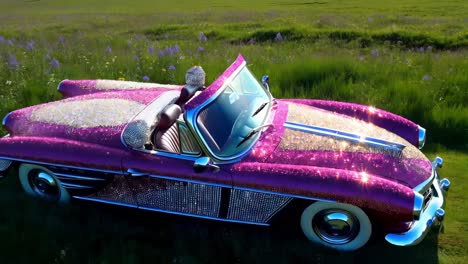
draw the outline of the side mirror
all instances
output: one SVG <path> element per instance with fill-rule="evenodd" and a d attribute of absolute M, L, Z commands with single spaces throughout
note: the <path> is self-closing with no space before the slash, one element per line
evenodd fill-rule
<path fill-rule="evenodd" d="M 262 83 L 264 87 L 268 92 L 269 90 L 269 77 L 268 75 L 264 75 L 263 77 L 262 75 Z"/>
<path fill-rule="evenodd" d="M 207 168 L 211 168 L 215 173 L 220 171 L 220 167 L 216 165 L 214 165 L 209 157 L 201 157 L 197 159 L 196 159 L 194 163 L 194 168 L 195 172 L 199 173 L 204 172 Z"/>

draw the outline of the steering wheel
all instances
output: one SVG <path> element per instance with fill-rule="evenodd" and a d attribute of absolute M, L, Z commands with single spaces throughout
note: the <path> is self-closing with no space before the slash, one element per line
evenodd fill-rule
<path fill-rule="evenodd" d="M 243 110 L 238 116 L 234 122 L 229 136 L 224 144 L 221 149 L 227 150 L 225 149 L 230 148 L 231 148 L 236 146 L 255 126 L 255 124 L 251 124 L 251 122 L 250 111 L 246 110 Z"/>

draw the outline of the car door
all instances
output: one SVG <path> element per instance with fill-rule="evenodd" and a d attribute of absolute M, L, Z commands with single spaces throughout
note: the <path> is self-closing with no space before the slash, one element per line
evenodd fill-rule
<path fill-rule="evenodd" d="M 208 218 L 225 218 L 226 210 L 229 200 L 226 196 L 230 193 L 232 186 L 231 175 L 222 168 L 218 171 L 215 169 L 208 167 L 202 172 L 196 172 L 194 168 L 194 163 L 197 157 L 181 154 L 159 152 L 155 153 L 147 153 L 135 151 L 131 155 L 122 161 L 122 166 L 128 173 L 127 180 L 135 198 L 138 207 L 144 209 L 179 214 L 198 216 Z"/>

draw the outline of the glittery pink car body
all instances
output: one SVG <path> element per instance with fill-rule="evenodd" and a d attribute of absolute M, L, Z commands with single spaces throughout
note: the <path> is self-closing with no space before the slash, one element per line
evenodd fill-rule
<path fill-rule="evenodd" d="M 192 144 L 200 144 L 201 153 L 194 155 L 155 150 L 135 149 L 124 143 L 123 132 L 132 122 L 153 106 L 163 96 L 176 99 L 183 86 L 98 80 L 82 81 L 63 81 L 59 86 L 59 91 L 66 99 L 13 111 L 2 121 L 9 135 L 0 139 L 0 162 L 39 164 L 52 171 L 73 198 L 104 202 L 157 211 L 235 222 L 268 225 L 277 213 L 300 200 L 339 202 L 359 206 L 371 217 L 374 227 L 387 231 L 387 241 L 399 245 L 417 244 L 424 236 L 428 229 L 414 231 L 419 215 L 415 216 L 419 192 L 425 193 L 424 205 L 430 204 L 441 191 L 435 167 L 418 148 L 422 144 L 419 126 L 397 115 L 372 107 L 332 101 L 295 99 L 273 99 L 265 120 L 272 126 L 265 126 L 245 153 L 233 159 L 221 159 L 208 153 L 195 127 L 197 112 L 222 90 L 231 76 L 246 65 L 244 59 L 240 57 L 211 85 L 182 105 L 185 110 L 181 120 L 193 140 Z M 194 170 L 194 162 L 207 155 L 211 160 L 203 170 Z M 444 204 L 442 198 L 437 201 L 437 210 Z M 432 186 L 431 196 L 426 195 L 427 186 Z M 353 135 L 359 135 L 358 140 L 353 140 Z M 218 122 L 222 126 L 222 118 Z"/>

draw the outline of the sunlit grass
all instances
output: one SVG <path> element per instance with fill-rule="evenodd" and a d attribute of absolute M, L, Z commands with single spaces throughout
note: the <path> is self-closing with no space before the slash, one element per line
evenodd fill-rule
<path fill-rule="evenodd" d="M 101 212 L 90 206 L 65 209 L 35 202 L 20 195 L 20 189 L 13 177 L 0 184 L 0 229 L 4 243 L 0 260 L 4 257 L 10 262 L 27 262 L 32 256 L 40 262 L 59 262 L 80 259 L 89 262 L 135 262 L 150 258 L 158 262 L 217 262 L 220 256 L 236 262 L 302 262 L 311 260 L 320 263 L 338 261 L 374 262 L 379 259 L 395 258 L 401 261 L 455 263 L 467 263 L 468 210 L 463 191 L 467 189 L 468 107 L 468 2 L 463 0 L 441 1 L 428 0 L 420 1 L 298 1 L 294 0 L 278 1 L 267 0 L 253 1 L 161 1 L 139 0 L 130 2 L 121 0 L 82 1 L 9 1 L 0 2 L 0 116 L 19 108 L 60 99 L 56 86 L 62 79 L 118 79 L 183 84 L 186 69 L 194 65 L 202 65 L 207 73 L 207 84 L 211 83 L 241 52 L 247 60 L 249 67 L 258 78 L 265 74 L 269 74 L 272 94 L 278 98 L 311 98 L 353 102 L 375 106 L 404 116 L 427 128 L 429 156 L 441 155 L 446 159 L 442 174 L 453 182 L 448 201 L 445 235 L 428 237 L 419 247 L 404 249 L 392 247 L 380 241 L 357 253 L 339 254 L 314 247 L 299 238 L 267 233 L 244 227 L 216 225 L 211 232 L 212 223 L 200 224 L 181 218 L 174 223 L 161 221 L 165 216 L 141 213 L 136 217 L 122 217 L 119 209 Z M 447 148 L 461 148 L 462 152 L 450 152 Z M 31 255 L 31 247 L 38 252 Z M 148 235 L 147 229 L 157 235 Z M 150 217 L 150 221 L 137 222 Z"/>

